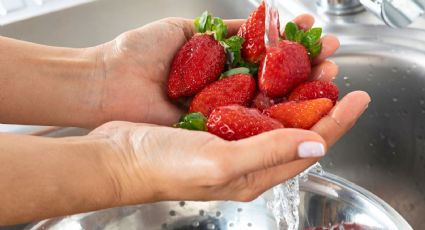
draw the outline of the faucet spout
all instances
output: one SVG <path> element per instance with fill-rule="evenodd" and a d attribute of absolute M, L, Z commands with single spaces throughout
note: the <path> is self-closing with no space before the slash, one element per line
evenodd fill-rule
<path fill-rule="evenodd" d="M 327 13 L 337 15 L 341 15 L 357 13 L 365 8 L 383 20 L 388 26 L 400 28 L 408 26 L 417 18 L 425 14 L 425 0 L 317 0 L 317 4 L 321 9 Z"/>

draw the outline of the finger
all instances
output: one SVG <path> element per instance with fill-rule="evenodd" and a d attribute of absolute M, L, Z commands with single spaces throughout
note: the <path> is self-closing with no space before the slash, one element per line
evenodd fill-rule
<path fill-rule="evenodd" d="M 360 91 L 356 91 L 348 94 L 340 101 L 330 113 L 330 114 L 318 122 L 311 130 L 323 137 L 327 144 L 327 146 L 331 146 L 347 132 L 348 132 L 364 112 L 367 108 L 371 100 L 369 95 L 365 92 Z M 302 172 L 309 167 L 316 163 L 319 159 L 310 159 L 304 159 L 291 162 L 277 170 L 286 170 L 286 174 L 286 178 L 291 178 Z M 277 179 L 271 182 L 278 182 Z M 284 180 L 284 177 L 280 178 Z"/>
<path fill-rule="evenodd" d="M 312 79 L 314 80 L 327 81 L 334 81 L 337 76 L 339 72 L 339 68 L 334 62 L 329 60 L 325 60 L 325 61 L 318 65 L 312 68 Z"/>
<path fill-rule="evenodd" d="M 370 96 L 366 92 L 360 91 L 356 91 L 350 93 L 343 98 L 328 115 L 319 121 L 312 129 L 312 131 L 316 132 L 324 138 L 329 146 L 332 145 L 351 128 L 364 112 L 367 108 L 371 100 Z"/>
<path fill-rule="evenodd" d="M 322 62 L 331 56 L 337 51 L 340 46 L 340 43 L 337 37 L 333 35 L 326 35 L 321 39 L 322 45 L 322 49 L 319 55 L 314 59 L 313 64 L 314 65 L 320 64 Z"/>
<path fill-rule="evenodd" d="M 304 14 L 297 16 L 293 21 L 294 23 L 298 25 L 299 28 L 305 31 L 309 30 L 314 25 L 315 21 L 314 17 L 312 15 L 308 14 Z"/>
<path fill-rule="evenodd" d="M 370 96 L 366 93 L 361 91 L 357 91 L 349 94 L 342 99 L 328 116 L 324 118 L 315 125 L 312 130 L 324 138 L 328 146 L 332 145 L 348 131 L 355 123 L 363 113 L 367 107 L 370 101 Z M 309 159 L 299 159 L 283 165 L 280 165 L 257 172 L 253 176 L 255 177 L 258 184 L 252 187 L 257 187 L 259 191 L 254 191 L 254 193 L 260 193 L 295 176 L 304 171 L 315 163 L 321 159 L 319 158 L 311 158 Z"/>
<path fill-rule="evenodd" d="M 224 20 L 224 21 L 228 28 L 228 35 L 229 37 L 237 34 L 239 29 L 241 26 L 246 20 L 244 19 L 234 19 L 232 20 Z"/>
<path fill-rule="evenodd" d="M 234 177 L 240 176 L 246 174 L 256 171 L 265 169 L 286 163 L 297 159 L 323 156 L 325 153 L 325 141 L 317 133 L 306 130 L 294 129 L 282 129 L 278 130 L 272 131 L 266 133 L 232 143 L 232 147 L 220 152 L 221 161 L 226 163 L 228 166 L 227 168 L 232 169 L 229 173 Z"/>

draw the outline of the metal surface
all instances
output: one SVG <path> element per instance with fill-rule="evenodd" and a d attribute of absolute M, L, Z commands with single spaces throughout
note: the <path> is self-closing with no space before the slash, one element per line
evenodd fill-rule
<path fill-rule="evenodd" d="M 316 0 L 317 4 L 323 12 L 336 15 L 341 15 L 352 14 L 360 12 L 365 8 L 380 18 L 388 25 L 394 27 L 405 27 L 412 23 L 416 19 L 424 14 L 425 8 L 425 0 Z"/>
<path fill-rule="evenodd" d="M 276 223 L 267 206 L 271 195 L 267 193 L 250 203 L 232 202 L 167 202 L 118 208 L 43 221 L 27 228 L 29 230 L 45 230 L 68 229 L 78 230 L 89 229 L 106 229 L 110 230 L 121 229 L 131 230 L 136 229 L 163 230 L 163 229 L 206 230 L 214 229 L 219 230 L 244 230 L 248 229 L 257 230 L 272 230 L 277 229 Z M 310 173 L 309 180 L 301 182 L 301 203 L 300 208 L 301 224 L 300 229 L 344 223 L 354 223 L 368 229 L 396 230 L 400 229 L 407 230 L 411 228 L 399 214 L 381 200 L 372 194 L 354 185 L 347 181 L 330 174 L 319 175 Z"/>
<path fill-rule="evenodd" d="M 317 0 L 317 5 L 322 8 L 322 10 L 326 13 L 332 14 L 339 15 L 351 14 L 360 12 L 364 10 L 363 6 L 362 5 L 359 0 Z"/>
<path fill-rule="evenodd" d="M 335 33 L 341 39 L 341 49 L 333 59 L 340 67 L 340 74 L 337 82 L 341 89 L 341 96 L 352 90 L 365 90 L 371 94 L 373 100 L 367 112 L 350 133 L 337 143 L 322 162 L 325 170 L 347 179 L 367 189 L 383 199 L 393 207 L 416 229 L 422 229 L 425 225 L 425 46 L 425 22 L 419 20 L 410 28 L 421 28 L 413 29 L 394 30 L 385 26 L 371 14 L 366 11 L 356 15 L 340 16 L 330 16 L 319 13 L 313 0 L 290 0 L 281 5 L 281 18 L 285 21 L 300 13 L 309 12 L 316 16 L 319 25 L 324 25 L 325 33 Z M 193 18 L 206 9 L 223 18 L 245 18 L 253 8 L 252 1 L 244 0 L 229 1 L 225 0 L 180 0 L 178 4 L 172 0 L 141 1 L 137 0 L 126 0 L 120 1 L 104 0 L 90 4 L 0 28 L 0 34 L 40 43 L 55 45 L 81 47 L 95 45 L 111 39 L 121 32 L 167 16 L 181 16 Z M 80 130 L 67 129 L 63 131 L 50 134 L 50 136 L 62 136 L 83 134 Z M 52 33 L 52 23 L 56 31 Z"/>

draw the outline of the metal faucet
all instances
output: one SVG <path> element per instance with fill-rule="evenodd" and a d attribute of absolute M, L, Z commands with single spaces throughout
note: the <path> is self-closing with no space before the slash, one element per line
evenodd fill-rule
<path fill-rule="evenodd" d="M 412 23 L 417 18 L 425 14 L 425 0 L 316 0 L 317 5 L 326 13 L 336 15 L 341 15 L 354 14 L 363 11 L 365 8 L 380 18 L 388 25 L 392 27 L 405 27 Z"/>

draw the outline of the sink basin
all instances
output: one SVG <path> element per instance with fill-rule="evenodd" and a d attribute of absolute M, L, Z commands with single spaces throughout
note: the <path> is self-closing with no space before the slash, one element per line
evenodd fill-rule
<path fill-rule="evenodd" d="M 381 198 L 393 207 L 416 229 L 425 226 L 425 164 L 425 31 L 417 28 L 425 28 L 425 24 L 415 24 L 414 28 L 399 30 L 387 28 L 365 12 L 360 15 L 340 17 L 329 20 L 316 11 L 310 0 L 286 1 L 281 7 L 283 20 L 288 20 L 297 14 L 308 11 L 316 15 L 320 24 L 325 25 L 324 29 L 326 33 L 333 33 L 340 37 L 342 47 L 332 59 L 340 66 L 340 75 L 336 82 L 341 89 L 341 96 L 352 90 L 364 90 L 371 94 L 372 100 L 369 109 L 353 130 L 334 146 L 322 161 L 325 170 L 349 180 L 367 189 Z M 181 0 L 178 4 L 172 0 L 143 1 L 133 0 L 116 1 L 112 0 L 103 0 L 2 27 L 0 29 L 1 35 L 51 45 L 81 47 L 95 45 L 113 38 L 121 32 L 140 26 L 157 19 L 169 16 L 180 16 L 193 18 L 206 9 L 223 18 L 245 18 L 259 1 L 253 0 L 214 1 L 200 0 Z M 48 136 L 82 135 L 87 131 L 71 128 L 52 131 Z"/>
<path fill-rule="evenodd" d="M 96 212 L 87 213 L 42 221 L 26 228 L 26 230 L 48 230 L 71 229 L 75 230 L 92 229 L 117 229 L 134 230 L 138 229 L 159 230 L 247 230 L 277 230 L 277 225 L 271 211 L 267 208 L 274 192 L 269 191 L 250 203 L 220 201 L 208 202 L 191 202 L 183 201 L 165 202 L 109 209 Z M 361 188 L 349 182 L 328 173 L 313 173 L 308 174 L 308 180 L 300 182 L 300 224 L 299 229 L 315 229 L 315 227 L 323 227 L 336 226 L 342 222 L 347 229 L 378 230 L 396 230 L 400 229 L 407 230 L 411 228 L 399 214 L 377 197 Z"/>

